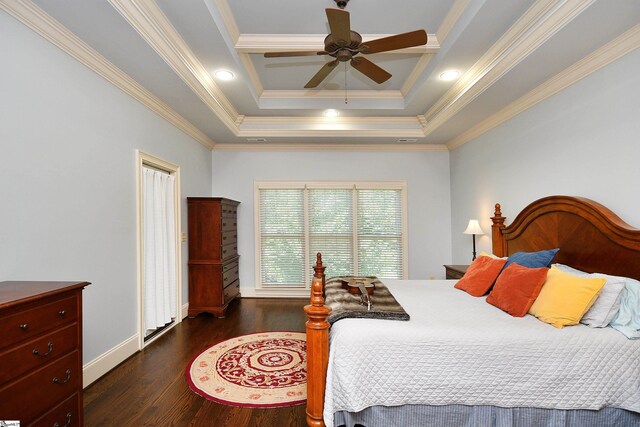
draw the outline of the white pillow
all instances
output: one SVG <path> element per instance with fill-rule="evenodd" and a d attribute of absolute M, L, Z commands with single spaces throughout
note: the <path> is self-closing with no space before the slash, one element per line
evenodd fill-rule
<path fill-rule="evenodd" d="M 606 282 L 596 300 L 589 310 L 584 315 L 580 322 L 594 328 L 598 328 L 607 327 L 619 311 L 621 302 L 621 293 L 625 286 L 624 281 L 606 278 Z M 592 277 L 600 277 L 596 273 L 589 276 Z"/>
<path fill-rule="evenodd" d="M 481 252 L 480 252 L 479 256 L 486 256 L 495 259 L 508 259 L 508 257 L 499 257 L 491 253 L 488 253 L 483 251 Z"/>
<path fill-rule="evenodd" d="M 584 315 L 580 322 L 591 327 L 607 327 L 617 314 L 620 308 L 622 292 L 625 286 L 625 278 L 598 273 L 594 273 L 590 274 L 562 264 L 555 264 L 561 271 L 583 278 L 605 278 L 606 282 L 596 300 L 589 310 Z"/>

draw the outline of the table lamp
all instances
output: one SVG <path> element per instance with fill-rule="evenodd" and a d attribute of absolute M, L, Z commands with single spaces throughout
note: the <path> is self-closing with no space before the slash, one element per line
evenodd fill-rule
<path fill-rule="evenodd" d="M 483 235 L 484 233 L 479 224 L 478 220 L 476 219 L 470 219 L 468 225 L 466 229 L 463 233 L 466 234 L 470 234 L 472 235 L 473 243 L 473 256 L 472 261 L 476 259 L 476 253 L 475 236 L 478 235 Z"/>

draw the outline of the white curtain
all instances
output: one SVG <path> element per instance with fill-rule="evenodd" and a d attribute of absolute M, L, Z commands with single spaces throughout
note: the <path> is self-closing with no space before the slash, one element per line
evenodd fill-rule
<path fill-rule="evenodd" d="M 143 265 L 144 323 L 146 334 L 171 322 L 176 316 L 176 234 L 174 192 L 174 176 L 167 173 L 145 167 L 143 167 Z"/>

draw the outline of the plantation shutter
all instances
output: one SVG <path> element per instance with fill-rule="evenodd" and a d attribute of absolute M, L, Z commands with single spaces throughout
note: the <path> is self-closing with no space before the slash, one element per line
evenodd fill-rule
<path fill-rule="evenodd" d="M 353 189 L 310 189 L 309 194 L 309 246 L 310 250 L 309 259 L 313 266 L 315 262 L 317 252 L 321 252 L 328 264 L 325 273 L 328 277 L 342 275 L 354 275 L 353 236 Z"/>
<path fill-rule="evenodd" d="M 390 189 L 357 189 L 357 221 L 358 227 L 357 231 L 358 247 L 359 275 L 373 275 L 383 278 L 403 278 L 402 205 L 402 194 L 400 190 Z"/>
<path fill-rule="evenodd" d="M 294 286 L 304 287 L 306 282 L 305 259 L 304 189 L 261 189 L 260 194 L 260 232 L 261 250 L 260 269 L 262 287 Z"/>

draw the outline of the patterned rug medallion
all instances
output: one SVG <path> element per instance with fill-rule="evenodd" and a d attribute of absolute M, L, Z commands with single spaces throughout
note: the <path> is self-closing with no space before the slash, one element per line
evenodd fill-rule
<path fill-rule="evenodd" d="M 224 404 L 247 407 L 277 407 L 297 405 L 306 402 L 306 337 L 304 333 L 294 332 L 264 332 L 245 335 L 224 341 L 209 348 L 201 353 L 187 366 L 186 379 L 190 387 L 195 393 L 213 401 Z"/>

